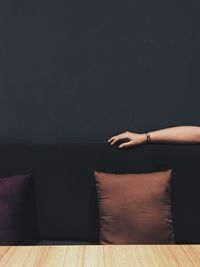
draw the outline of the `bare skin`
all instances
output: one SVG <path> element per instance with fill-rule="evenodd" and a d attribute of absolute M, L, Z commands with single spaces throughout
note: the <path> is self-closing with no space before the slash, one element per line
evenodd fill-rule
<path fill-rule="evenodd" d="M 177 127 L 172 127 L 158 130 L 150 132 L 151 143 L 179 143 L 184 144 L 189 143 L 193 144 L 194 143 L 200 144 L 200 127 L 198 126 L 175 126 Z M 127 131 L 120 134 L 113 136 L 109 139 L 106 141 L 112 145 L 120 141 L 125 141 L 119 145 L 119 148 L 126 147 L 134 146 L 137 145 L 144 144 L 147 142 L 147 138 L 146 133 L 136 133 Z"/>

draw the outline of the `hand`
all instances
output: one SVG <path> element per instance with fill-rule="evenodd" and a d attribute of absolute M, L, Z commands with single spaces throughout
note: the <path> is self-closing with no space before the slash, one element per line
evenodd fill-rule
<path fill-rule="evenodd" d="M 106 142 L 108 142 L 112 145 L 119 141 L 123 140 L 127 140 L 127 142 L 121 143 L 119 146 L 119 148 L 124 147 L 128 147 L 145 143 L 146 141 L 146 134 L 140 134 L 127 131 L 125 132 L 120 134 L 112 137 Z"/>

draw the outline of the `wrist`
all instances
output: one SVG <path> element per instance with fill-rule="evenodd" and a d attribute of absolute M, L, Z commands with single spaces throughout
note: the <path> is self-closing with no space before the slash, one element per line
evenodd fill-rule
<path fill-rule="evenodd" d="M 142 133 L 141 135 L 142 143 L 151 143 L 151 139 L 150 132 L 145 132 L 147 133 Z"/>
<path fill-rule="evenodd" d="M 151 142 L 151 139 L 150 132 L 147 132 L 146 135 L 146 142 L 149 143 Z"/>
<path fill-rule="evenodd" d="M 141 135 L 141 139 L 142 143 L 147 143 L 147 134 L 145 133 L 141 133 L 143 134 L 139 134 Z"/>

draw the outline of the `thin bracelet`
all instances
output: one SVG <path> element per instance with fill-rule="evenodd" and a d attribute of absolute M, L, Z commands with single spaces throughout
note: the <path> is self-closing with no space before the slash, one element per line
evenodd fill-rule
<path fill-rule="evenodd" d="M 146 139 L 147 143 L 148 143 L 152 142 L 151 141 L 150 133 L 148 132 L 146 133 L 147 141 Z"/>

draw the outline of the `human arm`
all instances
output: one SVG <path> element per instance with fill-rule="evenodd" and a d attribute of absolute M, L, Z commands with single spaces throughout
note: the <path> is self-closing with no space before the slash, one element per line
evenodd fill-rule
<path fill-rule="evenodd" d="M 166 128 L 149 132 L 151 140 L 151 143 L 155 143 L 159 142 L 164 143 L 200 143 L 200 127 L 198 126 L 178 126 L 174 127 Z M 127 131 L 121 134 L 112 137 L 107 141 L 112 145 L 119 141 L 126 140 L 126 142 L 120 144 L 119 148 L 123 147 L 127 147 L 146 143 L 147 139 L 146 133 L 140 133 L 142 134 Z"/>

